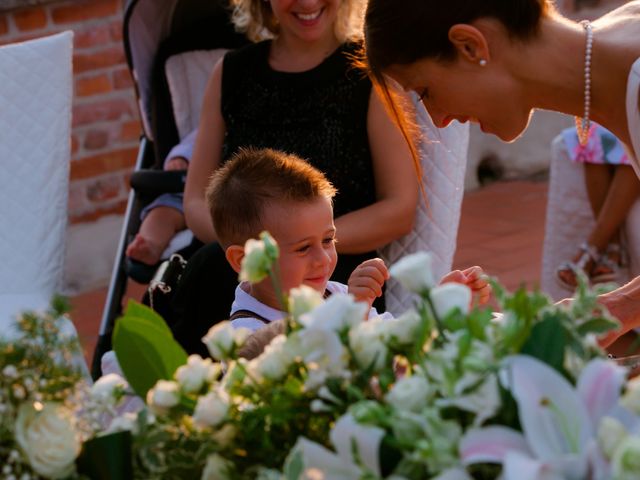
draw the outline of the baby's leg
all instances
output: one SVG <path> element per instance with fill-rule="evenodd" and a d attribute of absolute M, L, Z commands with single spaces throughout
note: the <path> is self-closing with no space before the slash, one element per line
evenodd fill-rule
<path fill-rule="evenodd" d="M 155 265 L 160 259 L 162 253 L 176 233 L 186 228 L 185 220 L 183 213 L 176 209 L 171 207 L 160 206 L 152 209 L 145 218 L 142 223 L 139 232 L 127 248 L 126 255 L 132 259 L 151 265 Z"/>

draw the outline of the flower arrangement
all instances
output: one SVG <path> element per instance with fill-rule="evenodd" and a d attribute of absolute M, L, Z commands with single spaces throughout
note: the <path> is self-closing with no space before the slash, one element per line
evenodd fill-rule
<path fill-rule="evenodd" d="M 29 312 L 22 314 L 17 322 L 19 341 L 0 340 L 0 476 L 7 479 L 52 478 L 64 478 L 75 472 L 75 461 L 80 451 L 83 434 L 83 425 L 77 420 L 83 382 L 82 369 L 73 366 L 73 358 L 80 350 L 75 336 L 66 334 L 64 313 L 68 310 L 63 298 L 55 298 L 49 311 L 40 314 Z"/>
<path fill-rule="evenodd" d="M 390 273 L 416 295 L 415 307 L 394 320 L 364 319 L 368 307 L 345 295 L 334 294 L 325 301 L 318 292 L 303 286 L 282 295 L 289 312 L 282 334 L 276 335 L 256 358 L 245 359 L 239 355 L 249 342 L 249 332 L 232 328 L 228 321 L 215 325 L 203 339 L 214 360 L 187 355 L 175 341 L 159 315 L 133 302 L 118 322 L 112 342 L 127 381 L 110 374 L 91 387 L 92 404 L 100 403 L 104 428 L 84 444 L 81 460 L 96 440 L 113 446 L 117 438 L 121 473 L 100 474 L 100 478 L 171 478 L 291 480 L 412 479 L 466 480 L 471 478 L 538 479 L 640 478 L 640 381 L 626 382 L 626 370 L 605 358 L 595 338 L 618 325 L 596 301 L 596 293 L 581 285 L 571 303 L 554 304 L 543 294 L 522 289 L 512 294 L 493 284 L 500 316 L 487 309 L 470 308 L 471 294 L 465 286 L 450 284 L 435 286 L 427 253 L 408 256 L 390 269 Z M 253 282 L 278 277 L 273 267 L 278 255 L 276 243 L 265 234 L 251 244 L 242 275 Z M 147 404 L 137 413 L 117 413 L 132 391 Z M 97 461 L 105 468 L 119 462 Z M 5 438 L 18 438 L 14 429 Z M 24 460 L 23 446 L 16 450 Z"/>

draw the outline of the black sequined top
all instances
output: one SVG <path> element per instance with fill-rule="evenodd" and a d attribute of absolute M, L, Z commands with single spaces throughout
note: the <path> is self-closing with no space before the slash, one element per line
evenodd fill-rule
<path fill-rule="evenodd" d="M 334 212 L 336 217 L 374 203 L 376 198 L 373 172 L 367 132 L 367 115 L 372 83 L 364 74 L 353 67 L 348 56 L 356 52 L 357 44 L 346 44 L 340 47 L 320 65 L 308 71 L 297 73 L 273 71 L 268 62 L 271 41 L 264 41 L 228 53 L 224 59 L 221 98 L 221 107 L 227 130 L 222 156 L 224 162 L 241 146 L 268 147 L 295 154 L 307 160 L 326 175 L 338 190 L 334 203 Z"/>

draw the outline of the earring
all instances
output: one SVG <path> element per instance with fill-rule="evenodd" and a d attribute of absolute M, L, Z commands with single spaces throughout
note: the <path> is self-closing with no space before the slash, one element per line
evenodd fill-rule
<path fill-rule="evenodd" d="M 488 63 L 486 59 L 481 59 L 479 60 L 479 64 L 481 67 L 485 67 L 487 64 Z"/>

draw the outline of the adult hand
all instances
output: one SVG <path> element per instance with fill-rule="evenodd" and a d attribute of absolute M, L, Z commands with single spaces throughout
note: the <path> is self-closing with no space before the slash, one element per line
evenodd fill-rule
<path fill-rule="evenodd" d="M 621 322 L 621 328 L 599 339 L 599 343 L 604 347 L 608 346 L 621 336 L 632 329 L 640 327 L 640 277 L 637 277 L 629 283 L 611 292 L 599 296 L 598 300 L 602 305 L 606 306 L 610 313 Z"/>

